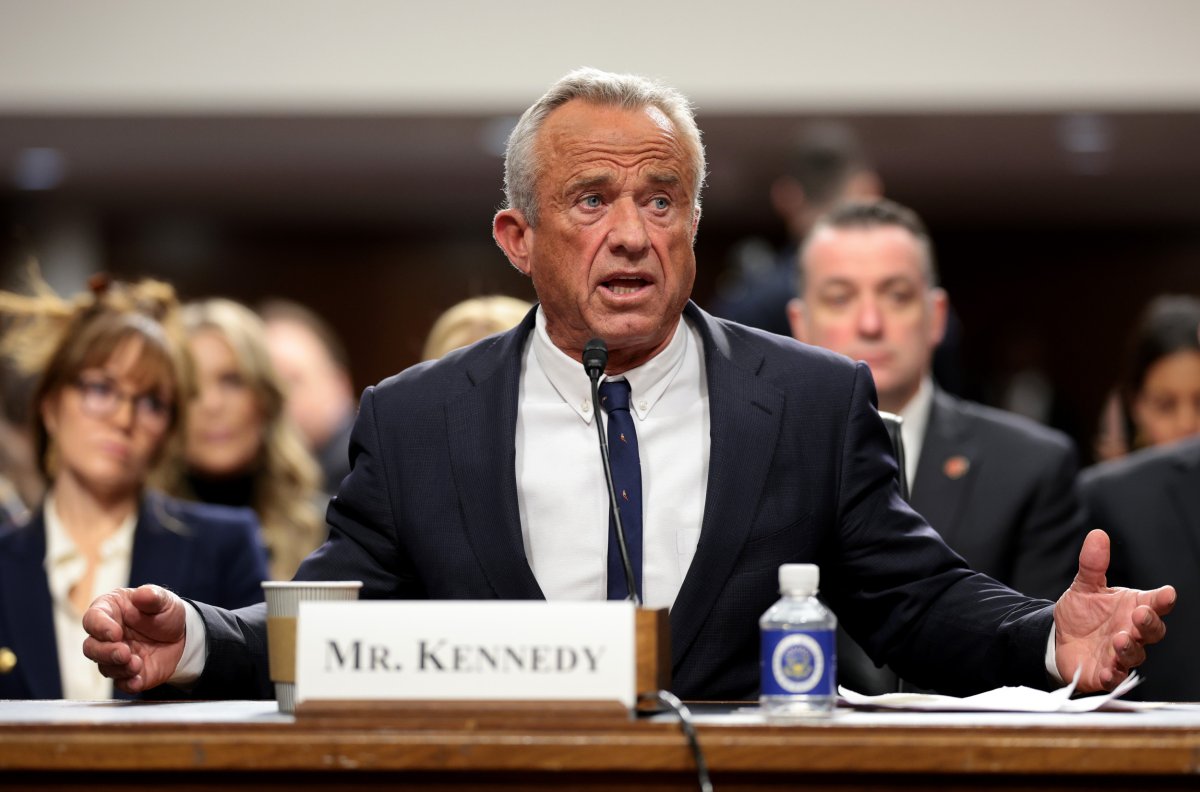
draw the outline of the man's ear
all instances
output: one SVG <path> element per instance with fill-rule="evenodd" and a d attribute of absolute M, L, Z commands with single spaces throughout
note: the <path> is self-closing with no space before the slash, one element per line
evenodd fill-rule
<path fill-rule="evenodd" d="M 933 288 L 929 295 L 931 311 L 930 318 L 930 336 L 931 346 L 935 348 L 942 342 L 945 334 L 948 316 L 949 301 L 947 292 L 941 288 Z"/>
<path fill-rule="evenodd" d="M 495 215 L 493 225 L 493 235 L 496 242 L 503 251 L 513 266 L 525 275 L 530 276 L 530 251 L 532 240 L 533 228 L 526 220 L 522 212 L 516 209 L 505 209 Z"/>
<path fill-rule="evenodd" d="M 799 297 L 790 299 L 787 305 L 787 313 L 793 337 L 799 341 L 807 343 L 807 334 L 805 328 L 805 307 L 804 303 Z"/>
<path fill-rule="evenodd" d="M 693 216 L 691 226 L 691 240 L 694 247 L 697 236 L 699 223 L 701 216 L 701 207 L 699 203 L 694 204 Z"/>

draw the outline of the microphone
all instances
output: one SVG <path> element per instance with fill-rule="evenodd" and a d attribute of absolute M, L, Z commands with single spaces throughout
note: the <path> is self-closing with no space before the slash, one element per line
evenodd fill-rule
<path fill-rule="evenodd" d="M 610 502 L 610 510 L 615 526 L 617 542 L 622 562 L 622 566 L 629 594 L 627 598 L 637 606 L 642 604 L 636 585 L 636 581 L 629 554 L 613 481 L 607 435 L 600 417 L 603 411 L 600 402 L 598 390 L 600 376 L 604 373 L 608 358 L 608 349 L 603 339 L 593 338 L 585 344 L 582 357 L 583 365 L 590 380 L 593 407 L 603 466 Z"/>

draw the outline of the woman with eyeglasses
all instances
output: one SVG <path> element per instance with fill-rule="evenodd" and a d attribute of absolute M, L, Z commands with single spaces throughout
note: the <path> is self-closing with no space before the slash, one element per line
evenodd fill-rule
<path fill-rule="evenodd" d="M 27 522 L 0 527 L 0 699 L 54 698 L 104 699 L 113 697 L 113 686 L 82 653 L 82 614 L 94 597 L 115 587 L 157 583 L 187 598 L 220 602 L 234 608 L 260 601 L 266 562 L 253 512 L 182 502 L 146 489 L 147 479 L 177 435 L 190 379 L 190 363 L 183 349 L 172 287 L 154 280 L 125 285 L 97 277 L 89 291 L 67 302 L 39 282 L 32 296 L 0 291 L 0 312 L 5 328 L 0 351 L 24 370 L 38 375 L 32 402 L 37 457 L 50 488 Z"/>
<path fill-rule="evenodd" d="M 329 497 L 320 491 L 320 469 L 285 410 L 285 388 L 272 363 L 262 320 L 245 305 L 226 299 L 210 299 L 186 305 L 181 315 L 196 373 L 196 387 L 188 411 L 183 452 L 164 466 L 163 489 L 173 494 L 210 503 L 252 507 L 258 515 L 269 560 L 269 569 L 273 579 L 290 580 L 302 560 L 325 539 L 324 511 Z"/>

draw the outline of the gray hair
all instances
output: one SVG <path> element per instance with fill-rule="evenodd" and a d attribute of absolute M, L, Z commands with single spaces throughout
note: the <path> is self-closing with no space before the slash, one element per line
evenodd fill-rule
<path fill-rule="evenodd" d="M 914 210 L 886 198 L 877 200 L 848 202 L 838 206 L 818 219 L 806 236 L 797 257 L 796 293 L 802 300 L 806 287 L 806 260 L 809 249 L 818 232 L 823 229 L 868 229 L 886 227 L 900 228 L 910 233 L 916 241 L 921 251 L 921 269 L 928 289 L 938 288 L 938 274 L 931 239 L 924 223 Z"/>
<path fill-rule="evenodd" d="M 533 105 L 525 111 L 508 138 L 505 161 L 505 189 L 508 208 L 519 210 L 531 225 L 537 225 L 538 209 L 536 187 L 541 168 L 536 147 L 537 134 L 550 113 L 573 99 L 632 110 L 653 106 L 663 112 L 682 136 L 690 152 L 695 175 L 694 194 L 695 205 L 699 207 L 701 190 L 706 176 L 705 153 L 691 104 L 683 94 L 665 85 L 637 75 L 611 73 L 591 68 L 580 68 L 569 73 L 559 80 Z"/>

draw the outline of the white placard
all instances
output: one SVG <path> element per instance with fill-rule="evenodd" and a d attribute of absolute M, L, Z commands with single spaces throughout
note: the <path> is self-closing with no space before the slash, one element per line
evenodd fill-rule
<path fill-rule="evenodd" d="M 636 702 L 635 609 L 625 601 L 564 603 L 493 601 L 355 601 L 300 603 L 296 647 L 296 700 L 615 700 L 632 709 Z"/>

